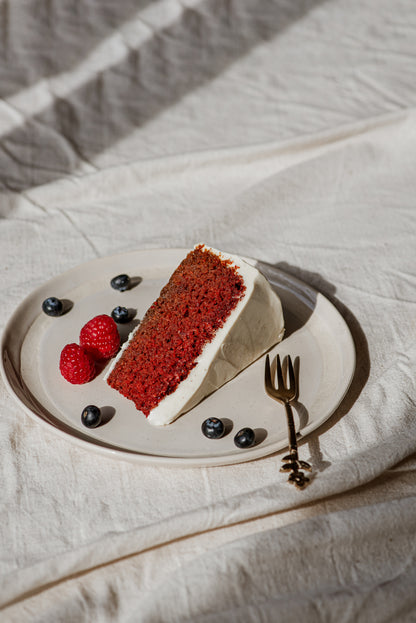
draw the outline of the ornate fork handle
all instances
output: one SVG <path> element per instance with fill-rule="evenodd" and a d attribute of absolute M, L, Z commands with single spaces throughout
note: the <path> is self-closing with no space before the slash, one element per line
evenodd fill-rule
<path fill-rule="evenodd" d="M 296 433 L 291 405 L 287 402 L 284 403 L 287 417 L 287 421 L 289 441 L 289 451 L 290 453 L 282 458 L 283 465 L 280 469 L 281 472 L 291 472 L 289 476 L 288 481 L 297 487 L 302 488 L 309 482 L 309 478 L 300 469 L 311 471 L 311 467 L 309 463 L 298 458 L 297 438 Z"/>

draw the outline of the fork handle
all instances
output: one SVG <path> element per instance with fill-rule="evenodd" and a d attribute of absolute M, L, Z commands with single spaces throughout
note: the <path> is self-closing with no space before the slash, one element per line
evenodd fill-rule
<path fill-rule="evenodd" d="M 292 409 L 290 403 L 285 403 L 286 412 L 287 418 L 288 434 L 289 438 L 289 447 L 290 453 L 297 461 L 298 457 L 297 438 L 296 433 L 293 415 Z"/>
<path fill-rule="evenodd" d="M 290 483 L 295 485 L 299 489 L 303 489 L 310 479 L 306 477 L 302 469 L 310 471 L 311 467 L 307 462 L 299 460 L 298 455 L 297 439 L 294 422 L 293 413 L 289 403 L 285 402 L 285 406 L 287 418 L 288 433 L 289 441 L 289 455 L 285 456 L 282 460 L 284 464 L 279 471 L 290 472 L 289 478 L 288 479 Z"/>

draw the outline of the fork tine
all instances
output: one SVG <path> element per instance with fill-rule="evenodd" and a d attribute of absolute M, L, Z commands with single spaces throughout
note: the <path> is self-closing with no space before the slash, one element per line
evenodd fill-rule
<path fill-rule="evenodd" d="M 295 382 L 296 386 L 296 390 L 295 399 L 297 399 L 299 395 L 299 389 L 300 385 L 299 380 L 300 364 L 300 360 L 299 356 L 296 356 L 294 362 Z"/>
<path fill-rule="evenodd" d="M 276 357 L 276 366 L 277 374 L 278 388 L 284 388 L 285 386 L 283 379 L 283 377 L 282 370 L 279 353 Z"/>
<path fill-rule="evenodd" d="M 269 355 L 267 353 L 265 364 L 265 384 L 266 390 L 270 389 L 272 384 L 271 378 L 271 374 L 270 363 Z"/>
<path fill-rule="evenodd" d="M 289 355 L 287 360 L 288 362 L 289 379 L 290 385 L 290 389 L 296 393 L 296 381 L 293 367 L 290 355 Z"/>

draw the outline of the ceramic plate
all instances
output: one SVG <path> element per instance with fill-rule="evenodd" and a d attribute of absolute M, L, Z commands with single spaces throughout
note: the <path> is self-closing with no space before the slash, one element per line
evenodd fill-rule
<path fill-rule="evenodd" d="M 137 324 L 188 250 L 182 249 L 139 251 L 98 259 L 79 266 L 51 280 L 34 291 L 22 302 L 6 326 L 2 342 L 2 371 L 7 387 L 27 413 L 39 422 L 88 450 L 100 451 L 108 456 L 141 462 L 180 466 L 211 466 L 231 464 L 256 459 L 287 447 L 287 431 L 284 407 L 267 396 L 264 390 L 264 356 L 259 359 L 235 378 L 170 425 L 160 428 L 151 426 L 132 403 L 107 386 L 103 379 L 105 368 L 92 382 L 79 386 L 69 384 L 60 375 L 58 365 L 61 350 L 65 344 L 78 341 L 80 328 L 93 316 L 104 313 L 110 314 L 115 306 L 120 305 L 137 310 L 135 318 Z M 352 337 L 344 320 L 335 307 L 322 295 L 304 283 L 276 268 L 247 260 L 259 267 L 281 298 L 286 322 L 286 338 L 270 352 L 299 358 L 300 399 L 295 408 L 299 435 L 305 436 L 322 424 L 332 414 L 343 398 L 351 382 L 355 367 L 355 352 Z M 218 441 L 204 438 L 200 426 L 209 415 L 223 418 L 226 424 L 227 434 Z M 46 316 L 41 309 L 42 301 L 49 296 L 55 296 L 73 303 L 69 312 L 57 318 Z M 96 404 L 103 410 L 105 423 L 95 429 L 88 429 L 81 423 L 80 414 L 87 404 Z M 236 432 L 247 425 L 256 431 L 256 445 L 243 451 L 234 445 L 233 439 Z M 111 278 L 120 273 L 126 273 L 135 278 L 133 288 L 125 292 L 118 292 L 110 287 Z M 131 325 L 118 325 L 124 339 L 132 327 Z"/>

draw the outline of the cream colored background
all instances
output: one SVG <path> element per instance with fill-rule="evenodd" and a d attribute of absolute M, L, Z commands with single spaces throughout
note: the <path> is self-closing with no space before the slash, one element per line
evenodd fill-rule
<path fill-rule="evenodd" d="M 414 526 L 416 521 L 415 316 L 416 9 L 412 0 L 243 1 L 210 0 L 138 2 L 11 2 L 0 1 L 0 213 L 1 328 L 22 299 L 45 280 L 91 258 L 139 248 L 188 247 L 201 240 L 213 246 L 275 264 L 314 286 L 334 302 L 348 323 L 357 346 L 358 366 L 349 395 L 333 417 L 301 445 L 302 456 L 313 464 L 315 480 L 304 492 L 294 490 L 279 471 L 281 454 L 238 466 L 183 470 L 137 466 L 86 453 L 28 419 L 0 383 L 0 459 L 2 487 L 0 501 L 0 617 L 2 621 L 242 622 L 319 621 L 412 621 L 416 619 Z"/>

